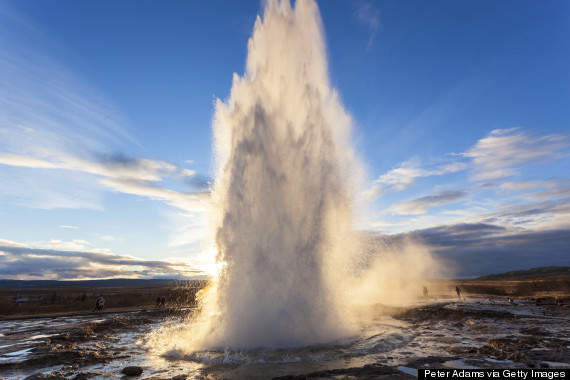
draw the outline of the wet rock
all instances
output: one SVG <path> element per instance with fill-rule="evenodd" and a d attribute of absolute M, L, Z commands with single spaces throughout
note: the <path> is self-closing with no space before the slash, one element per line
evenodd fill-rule
<path fill-rule="evenodd" d="M 34 352 L 35 355 L 23 361 L 16 361 L 0 363 L 0 371 L 3 369 L 44 368 L 57 365 L 75 365 L 80 364 L 84 366 L 101 363 L 107 363 L 119 359 L 129 358 L 130 356 L 125 354 L 121 355 L 111 355 L 107 353 L 103 353 L 85 347 L 79 348 L 73 343 L 65 346 L 61 345 L 56 347 L 52 346 L 39 346 Z"/>
<path fill-rule="evenodd" d="M 142 374 L 144 372 L 143 371 L 142 367 L 138 366 L 129 366 L 122 369 L 121 373 L 127 376 L 138 376 Z"/>
<path fill-rule="evenodd" d="M 337 379 L 341 378 L 358 379 L 387 379 L 402 380 L 415 379 L 416 377 L 401 372 L 395 368 L 377 364 L 372 364 L 361 367 L 327 370 L 301 375 L 290 375 L 272 378 L 272 380 L 291 380 L 322 379 Z"/>
<path fill-rule="evenodd" d="M 516 342 L 513 344 L 513 339 L 503 338 L 498 339 L 492 339 L 489 343 L 489 345 L 484 345 L 480 347 L 468 347 L 458 346 L 446 348 L 446 351 L 453 355 L 458 355 L 463 357 L 476 358 L 493 358 L 499 360 L 508 360 L 516 362 L 523 363 L 528 367 L 535 367 L 535 360 L 528 355 L 526 350 L 526 346 Z"/>
<path fill-rule="evenodd" d="M 45 379 L 56 380 L 66 380 L 70 379 L 62 374 L 63 373 L 57 372 L 52 372 L 52 373 L 45 375 L 47 374 L 40 373 L 29 376 L 23 379 L 26 380 L 41 380 Z"/>
<path fill-rule="evenodd" d="M 519 329 L 519 331 L 521 334 L 528 335 L 536 335 L 543 336 L 548 335 L 546 331 L 545 330 L 538 327 L 526 327 L 528 328 L 523 328 Z"/>
<path fill-rule="evenodd" d="M 420 368 L 441 368 L 442 364 L 448 361 L 461 359 L 458 357 L 451 357 L 431 356 L 420 358 L 408 362 L 405 366 L 407 367 L 419 369 Z"/>
<path fill-rule="evenodd" d="M 187 378 L 187 376 L 185 375 L 179 375 L 175 376 L 171 379 L 174 380 L 186 380 Z"/>
<path fill-rule="evenodd" d="M 77 380 L 86 380 L 95 377 L 102 376 L 102 373 L 98 372 L 87 372 L 83 373 L 79 373 L 75 375 L 72 379 Z"/>
<path fill-rule="evenodd" d="M 499 350 L 519 350 L 523 349 L 536 347 L 539 343 L 538 339 L 534 337 L 524 337 L 516 339 L 502 338 L 498 338 L 489 340 L 489 346 Z"/>
<path fill-rule="evenodd" d="M 59 342 L 66 341 L 70 339 L 70 334 L 68 331 L 68 333 L 57 335 L 51 337 L 46 340 L 46 345 L 49 345 L 55 342 Z"/>
<path fill-rule="evenodd" d="M 458 309 L 447 308 L 447 304 L 438 304 L 417 308 L 411 309 L 395 315 L 395 318 L 414 322 L 418 321 L 422 322 L 426 322 L 435 320 L 440 321 L 448 321 L 463 324 L 469 320 L 486 319 L 499 319 L 516 320 L 516 317 L 510 312 L 491 310 L 480 310 Z"/>
<path fill-rule="evenodd" d="M 478 351 L 476 347 L 455 346 L 447 347 L 446 351 L 452 355 L 456 355 L 470 357 L 476 356 L 476 355 Z"/>

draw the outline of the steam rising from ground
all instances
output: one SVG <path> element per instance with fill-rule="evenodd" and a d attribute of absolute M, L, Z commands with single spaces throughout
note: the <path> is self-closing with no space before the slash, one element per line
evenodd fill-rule
<path fill-rule="evenodd" d="M 347 283 L 348 289 L 352 303 L 356 305 L 365 305 L 377 303 L 396 306 L 406 305 L 423 297 L 423 289 L 425 285 L 428 290 L 440 292 L 441 288 L 436 289 L 429 280 L 446 278 L 451 275 L 450 267 L 439 258 L 433 255 L 427 247 L 419 242 L 411 239 L 401 239 L 393 240 L 386 237 L 382 238 L 363 238 L 361 242 L 361 264 L 357 271 Z"/>
<path fill-rule="evenodd" d="M 374 277 L 403 272 L 396 269 L 398 259 L 391 260 L 390 267 L 375 261 L 365 272 L 359 271 L 361 243 L 353 228 L 354 194 L 362 169 L 349 143 L 351 121 L 329 83 L 325 47 L 319 12 L 314 0 L 298 0 L 294 9 L 287 0 L 279 2 L 269 0 L 262 18 L 258 17 L 249 43 L 245 76 L 234 75 L 230 97 L 224 102 L 218 100 L 213 124 L 217 174 L 212 193 L 212 236 L 221 272 L 204 296 L 200 321 L 167 333 L 177 337 L 174 347 L 186 353 L 213 348 L 289 347 L 329 342 L 353 335 L 356 330 L 349 313 L 349 289 L 358 289 L 364 298 L 370 295 Z M 395 280 L 394 276 L 384 277 L 381 287 Z M 416 266 L 414 262 L 404 264 L 407 269 Z"/>

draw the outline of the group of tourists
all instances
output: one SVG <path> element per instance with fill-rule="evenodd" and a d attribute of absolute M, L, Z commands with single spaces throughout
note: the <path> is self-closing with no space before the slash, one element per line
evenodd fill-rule
<path fill-rule="evenodd" d="M 457 285 L 455 288 L 455 292 L 456 292 L 459 299 L 460 301 L 461 299 L 461 293 L 463 293 L 463 292 Z M 423 286 L 423 290 L 422 288 L 424 298 L 428 299 L 428 288 L 425 286 Z"/>

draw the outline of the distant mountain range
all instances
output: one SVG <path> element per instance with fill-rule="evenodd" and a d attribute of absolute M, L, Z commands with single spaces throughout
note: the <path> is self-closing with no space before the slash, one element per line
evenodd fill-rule
<path fill-rule="evenodd" d="M 160 279 L 130 279 L 119 278 L 115 279 L 95 280 L 60 281 L 54 280 L 0 280 L 0 289 L 19 289 L 42 288 L 88 288 L 111 287 L 135 287 L 174 286 L 183 284 L 187 284 L 195 282 L 194 280 Z"/>
<path fill-rule="evenodd" d="M 538 280 L 542 280 L 565 279 L 570 280 L 570 266 L 554 266 L 550 267 L 539 267 L 526 270 L 512 271 L 499 274 L 491 274 L 472 279 L 472 281 L 517 281 Z"/>
<path fill-rule="evenodd" d="M 0 280 L 0 289 L 20 289 L 43 288 L 88 288 L 111 287 L 146 287 L 186 285 L 200 282 L 200 280 L 158 279 L 130 279 L 118 278 L 116 279 L 64 281 L 50 280 Z M 515 281 L 538 280 L 546 280 L 561 279 L 570 280 L 570 266 L 555 266 L 551 267 L 541 267 L 525 270 L 513 271 L 497 274 L 491 274 L 475 278 L 467 281 Z"/>

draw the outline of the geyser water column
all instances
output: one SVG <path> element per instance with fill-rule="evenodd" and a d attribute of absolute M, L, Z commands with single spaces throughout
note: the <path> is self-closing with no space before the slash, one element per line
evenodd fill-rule
<path fill-rule="evenodd" d="M 212 311 L 201 331 L 192 336 L 195 348 L 222 347 L 289 347 L 334 341 L 353 333 L 344 305 L 343 280 L 354 244 L 351 229 L 353 209 L 353 172 L 356 162 L 349 141 L 351 123 L 328 79 L 326 53 L 319 11 L 314 0 L 298 0 L 294 8 L 286 1 L 267 1 L 262 19 L 258 17 L 248 47 L 247 65 L 244 77 L 234 76 L 231 93 L 226 102 L 218 101 L 213 124 L 217 174 L 212 193 L 213 210 L 211 219 L 220 273 L 204 310 Z"/>

